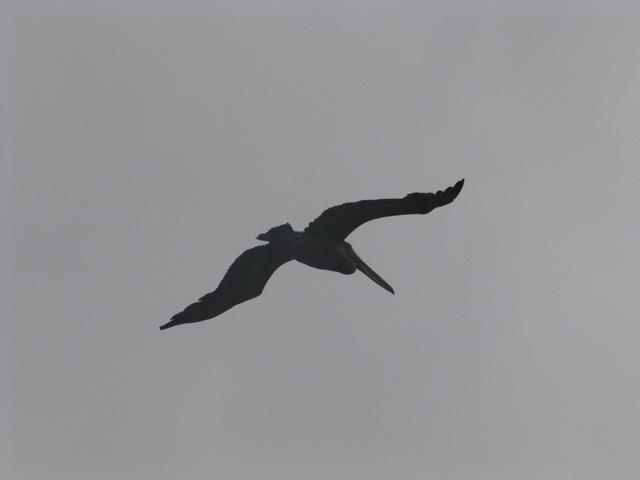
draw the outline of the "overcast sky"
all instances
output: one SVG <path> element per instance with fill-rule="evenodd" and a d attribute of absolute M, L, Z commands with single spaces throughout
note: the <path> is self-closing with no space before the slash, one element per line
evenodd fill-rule
<path fill-rule="evenodd" d="M 628 480 L 640 478 L 640 318 L 638 311 L 640 223 L 640 7 L 630 3 L 228 2 L 51 2 L 5 2 L 1 8 L 1 170 L 0 477 L 14 480 L 209 479 L 270 480 L 319 479 Z M 267 228 L 288 221 L 299 230 L 328 206 L 348 201 L 441 189 L 464 177 L 468 182 L 457 201 L 426 216 L 397 217 L 367 224 L 348 237 L 358 254 L 397 290 L 392 296 L 359 273 L 348 277 L 290 262 L 275 273 L 262 296 L 209 321 L 159 332 L 158 326 L 207 291 L 213 290 L 232 261 Z"/>

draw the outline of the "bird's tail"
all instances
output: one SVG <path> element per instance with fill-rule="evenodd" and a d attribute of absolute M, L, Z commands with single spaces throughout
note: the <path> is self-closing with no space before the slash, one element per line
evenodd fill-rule
<path fill-rule="evenodd" d="M 270 229 L 266 232 L 261 234 L 256 237 L 259 240 L 268 241 L 270 242 L 276 240 L 282 236 L 287 233 L 293 232 L 293 229 L 289 223 L 286 223 L 281 225 L 274 227 Z"/>

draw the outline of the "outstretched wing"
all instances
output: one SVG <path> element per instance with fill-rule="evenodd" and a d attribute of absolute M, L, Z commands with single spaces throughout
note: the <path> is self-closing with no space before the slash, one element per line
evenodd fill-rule
<path fill-rule="evenodd" d="M 229 268 L 216 290 L 201 297 L 198 302 L 191 304 L 181 312 L 173 316 L 169 322 L 159 328 L 164 329 L 185 323 L 191 323 L 210 319 L 217 316 L 236 305 L 260 295 L 269 279 L 278 267 L 292 259 L 278 247 L 271 244 L 265 244 L 247 250 L 240 255 Z"/>
<path fill-rule="evenodd" d="M 374 219 L 391 216 L 410 214 L 425 214 L 438 207 L 451 203 L 459 194 L 464 184 L 464 178 L 454 185 L 435 193 L 411 193 L 400 199 L 389 199 L 365 200 L 343 204 L 329 208 L 307 226 L 304 231 L 316 236 L 337 240 L 344 240 L 351 232 L 364 223 Z"/>

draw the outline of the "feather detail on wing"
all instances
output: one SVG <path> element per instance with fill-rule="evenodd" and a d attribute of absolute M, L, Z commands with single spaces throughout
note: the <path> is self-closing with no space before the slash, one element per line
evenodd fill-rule
<path fill-rule="evenodd" d="M 464 184 L 464 178 L 453 185 L 444 190 L 433 193 L 411 193 L 400 199 L 389 199 L 365 200 L 337 205 L 326 210 L 306 227 L 305 231 L 315 236 L 338 240 L 344 240 L 350 233 L 361 225 L 371 220 L 384 217 L 409 214 L 425 214 L 436 208 L 451 203 L 459 194 Z"/>
<path fill-rule="evenodd" d="M 278 267 L 292 259 L 289 255 L 285 254 L 282 249 L 271 244 L 266 244 L 249 249 L 242 253 L 229 268 L 216 290 L 201 297 L 198 302 L 193 303 L 171 318 L 171 321 L 161 326 L 160 329 L 165 329 L 180 324 L 197 322 L 213 318 L 240 303 L 259 296 L 262 292 L 268 280 Z"/>

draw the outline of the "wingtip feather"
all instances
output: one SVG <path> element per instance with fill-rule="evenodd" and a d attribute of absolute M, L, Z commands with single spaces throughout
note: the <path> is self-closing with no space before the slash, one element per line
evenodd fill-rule
<path fill-rule="evenodd" d="M 159 328 L 160 330 L 164 330 L 173 326 L 174 326 L 173 320 L 169 322 L 160 326 Z"/>
<path fill-rule="evenodd" d="M 460 180 L 455 184 L 444 191 L 444 197 L 445 203 L 450 203 L 457 198 L 463 187 L 465 182 L 464 178 Z"/>

